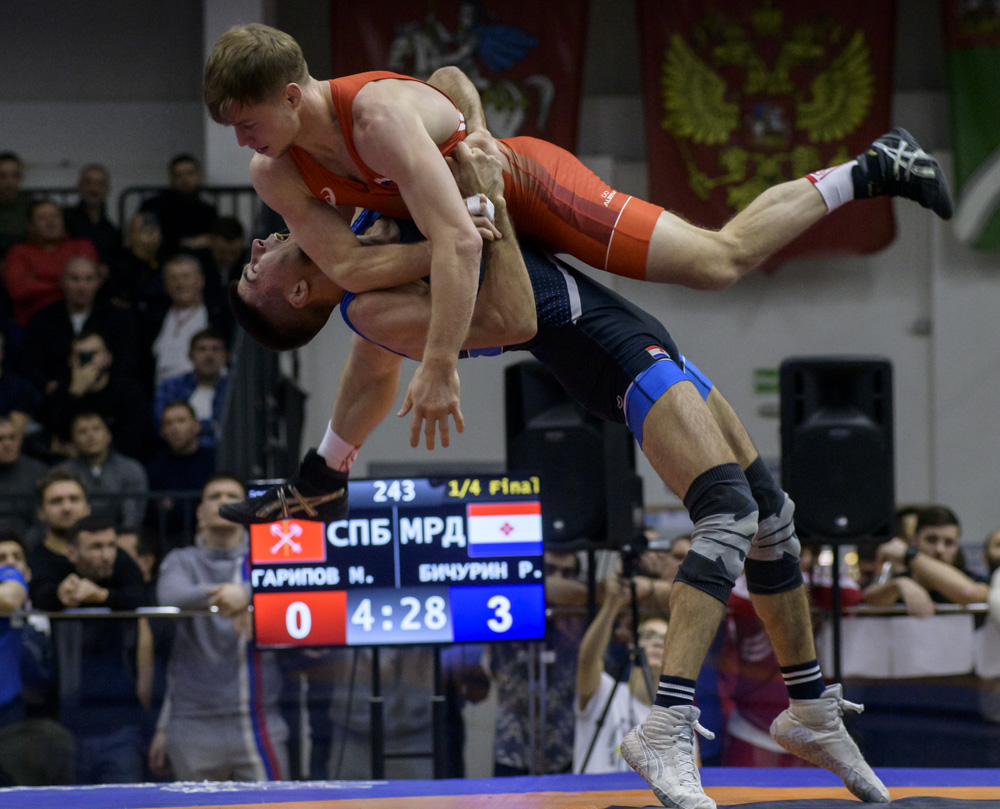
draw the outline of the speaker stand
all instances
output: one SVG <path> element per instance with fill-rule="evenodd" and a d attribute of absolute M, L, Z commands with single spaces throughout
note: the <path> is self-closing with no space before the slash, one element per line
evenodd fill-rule
<path fill-rule="evenodd" d="M 832 588 L 831 592 L 832 638 L 833 674 L 834 682 L 842 683 L 841 632 L 841 625 L 842 607 L 840 581 L 840 546 L 836 540 L 831 540 L 832 556 Z"/>

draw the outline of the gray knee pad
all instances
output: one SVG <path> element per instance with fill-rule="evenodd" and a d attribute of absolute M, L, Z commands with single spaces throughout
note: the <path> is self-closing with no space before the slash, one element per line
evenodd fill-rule
<path fill-rule="evenodd" d="M 794 589 L 803 582 L 799 561 L 801 547 L 794 528 L 794 502 L 786 495 L 778 513 L 761 520 L 748 554 L 745 569 L 749 593 L 772 594 Z"/>
<path fill-rule="evenodd" d="M 759 561 L 774 561 L 789 555 L 799 558 L 801 547 L 795 531 L 794 520 L 794 502 L 786 495 L 778 512 L 760 521 L 747 558 Z"/>
<path fill-rule="evenodd" d="M 742 571 L 752 538 L 757 531 L 757 505 L 737 464 L 733 464 L 715 468 L 694 483 L 684 500 L 694 520 L 691 549 L 679 569 L 676 579 L 705 592 L 726 604 L 736 579 Z M 729 474 L 728 466 L 736 467 L 735 473 Z"/>

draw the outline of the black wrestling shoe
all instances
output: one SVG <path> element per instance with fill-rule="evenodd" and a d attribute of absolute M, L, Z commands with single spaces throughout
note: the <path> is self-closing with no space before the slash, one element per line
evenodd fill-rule
<path fill-rule="evenodd" d="M 296 518 L 326 522 L 331 522 L 345 518 L 348 513 L 348 474 L 330 469 L 323 458 L 314 450 L 310 450 L 302 461 L 296 478 L 268 488 L 262 493 L 241 502 L 222 505 L 219 510 L 220 516 L 229 521 L 245 525 L 270 523 L 285 519 Z"/>
<path fill-rule="evenodd" d="M 944 220 L 950 219 L 953 213 L 953 202 L 946 178 L 936 159 L 923 151 L 910 133 L 901 128 L 894 128 L 888 133 L 875 140 L 867 150 L 857 157 L 857 165 L 851 169 L 856 198 L 865 198 L 886 195 L 908 198 L 933 211 Z"/>

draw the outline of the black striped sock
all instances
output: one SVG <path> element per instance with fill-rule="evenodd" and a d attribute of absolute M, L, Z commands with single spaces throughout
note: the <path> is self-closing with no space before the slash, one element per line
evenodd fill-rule
<path fill-rule="evenodd" d="M 825 688 L 824 680 L 817 659 L 808 662 L 786 667 L 781 667 L 782 676 L 790 698 L 798 700 L 815 699 L 820 698 Z"/>
<path fill-rule="evenodd" d="M 693 704 L 694 698 L 696 681 L 680 677 L 661 675 L 657 694 L 653 704 L 666 708 Z"/>

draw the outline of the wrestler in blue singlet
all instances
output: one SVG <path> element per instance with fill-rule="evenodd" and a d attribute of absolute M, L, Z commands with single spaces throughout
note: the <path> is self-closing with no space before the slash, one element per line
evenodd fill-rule
<path fill-rule="evenodd" d="M 643 421 L 655 401 L 672 385 L 684 380 L 692 382 L 705 399 L 713 386 L 710 380 L 680 353 L 670 335 L 660 322 L 618 294 L 551 255 L 522 241 L 521 248 L 534 294 L 538 328 L 535 339 L 523 344 L 462 352 L 462 356 L 496 355 L 504 351 L 527 350 L 552 372 L 573 400 L 600 419 L 627 424 L 641 446 Z M 422 238 L 411 221 L 399 220 L 402 241 L 414 241 Z M 366 210 L 353 224 L 356 233 L 363 233 L 380 215 Z M 352 330 L 365 337 L 350 321 L 349 308 L 355 294 L 346 292 L 340 306 L 342 317 Z"/>

